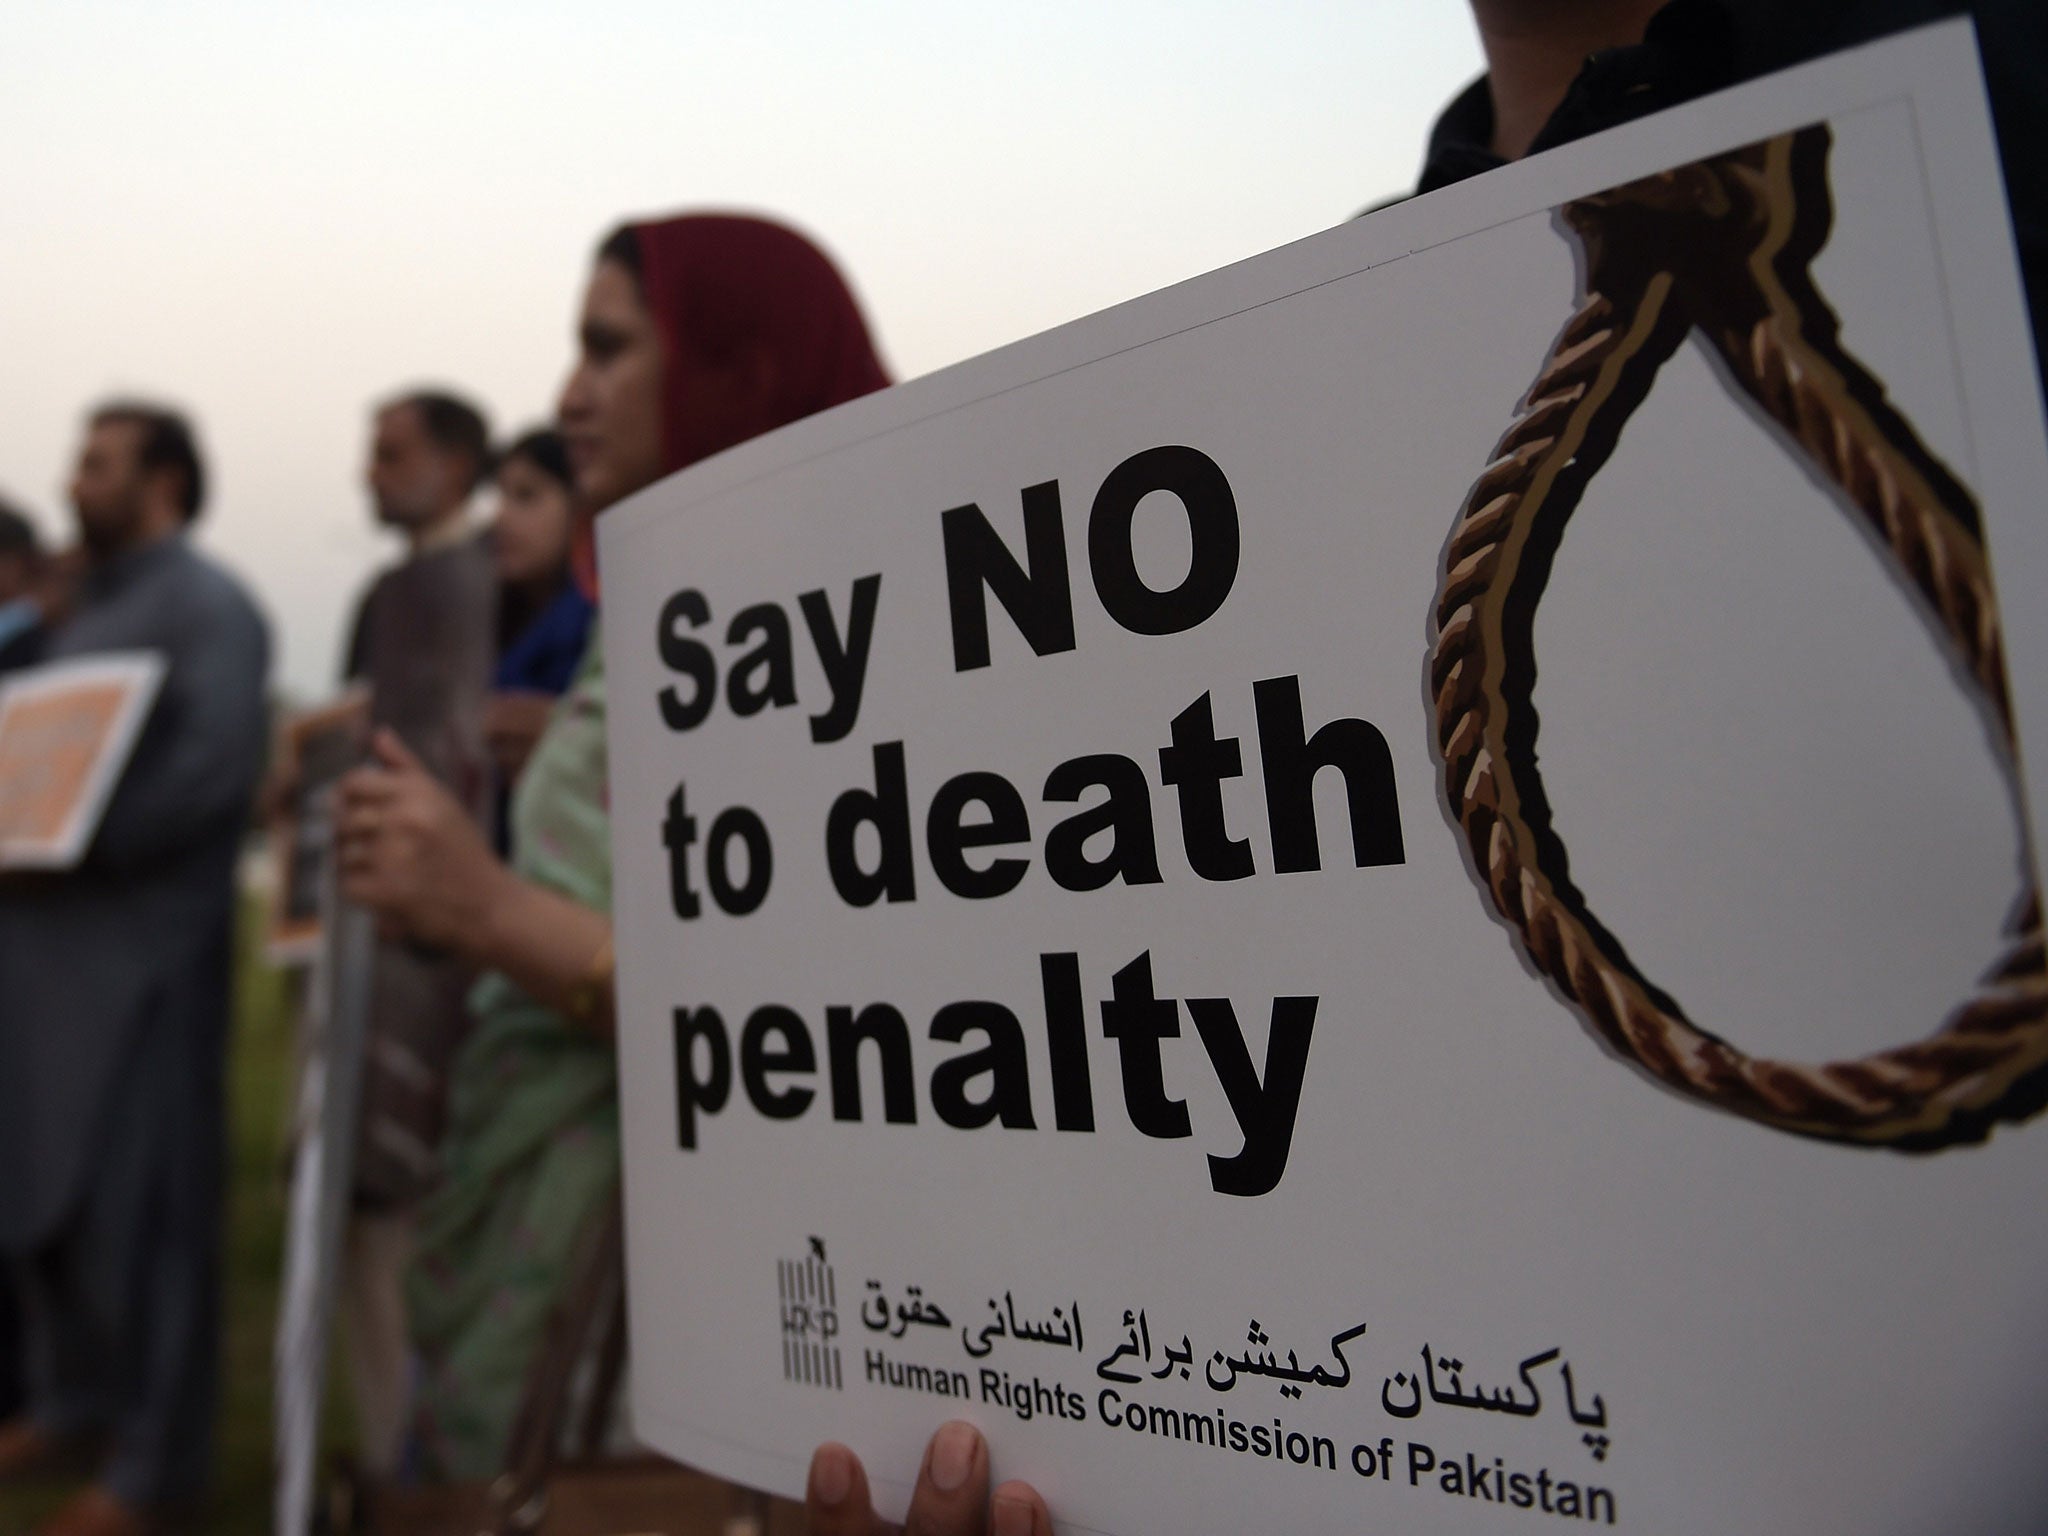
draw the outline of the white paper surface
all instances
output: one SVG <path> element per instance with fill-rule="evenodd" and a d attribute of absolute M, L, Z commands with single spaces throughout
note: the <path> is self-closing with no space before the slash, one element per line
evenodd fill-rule
<path fill-rule="evenodd" d="M 1642 971 L 1704 1027 L 1754 1055 L 1821 1063 L 1929 1036 L 1994 961 L 2030 851 L 2019 797 L 2044 804 L 2048 666 L 2042 414 L 1970 34 L 1958 24 L 1836 58 L 1459 185 L 774 434 L 657 486 L 602 519 L 636 1429 L 656 1446 L 719 1473 L 797 1495 L 815 1443 L 847 1440 L 897 1515 L 930 1430 L 957 1415 L 990 1434 L 997 1477 L 1030 1477 L 1071 1531 L 1494 1531 L 1580 1520 L 1648 1533 L 2034 1530 L 2048 1494 L 2048 1328 L 2038 1304 L 2048 1132 L 2021 1107 L 1985 1141 L 1921 1154 L 1807 1138 L 1683 1096 L 1621 1059 L 1526 961 L 1477 884 L 1446 801 L 1425 672 L 1446 536 L 1578 298 L 1573 250 L 1550 210 L 1577 197 L 1818 121 L 1830 125 L 1834 229 L 1813 270 L 1851 352 L 1980 505 L 2003 614 L 2023 783 L 1891 562 L 1730 388 L 1695 337 L 1667 363 L 1568 524 L 1533 624 L 1541 775 L 1576 882 Z M 1137 634 L 1113 620 L 1092 578 L 1090 505 L 1117 466 L 1169 444 L 1199 449 L 1229 480 L 1242 547 L 1215 614 L 1181 633 Z M 1340 775 L 1315 783 L 1321 868 L 1277 874 L 1254 684 L 1294 678 L 1306 723 L 1367 721 L 1388 744 L 1401 862 L 1357 867 Z M 1074 645 L 1040 657 L 990 598 L 988 666 L 956 668 L 941 515 L 971 503 L 1022 562 L 1025 488 L 1059 484 Z M 1278 1184 L 1253 1196 L 1218 1191 L 1247 1136 L 1188 999 L 1228 999 L 1250 1064 L 1264 1074 L 1276 999 L 1315 999 L 1305 1073 Z M 1047 834 L 1081 808 L 1043 793 L 1061 763 L 1113 753 L 1142 771 L 1159 880 L 1066 890 L 1048 872 Z M 915 898 L 850 905 L 827 867 L 830 809 L 901 743 Z M 967 772 L 1002 774 L 1024 804 L 1030 840 L 965 856 L 1031 861 L 1008 894 L 969 900 L 945 888 L 926 842 L 934 795 Z M 1254 871 L 1227 881 L 1196 872 L 1186 804 L 1161 767 L 1174 719 L 1204 697 L 1243 770 L 1220 781 L 1221 817 Z M 814 741 L 833 694 L 799 595 L 823 592 L 839 636 L 863 577 L 878 576 L 871 652 L 852 729 Z M 905 1021 L 911 1124 L 887 1121 L 878 1047 L 860 1048 L 860 1116 L 832 1074 L 829 1011 L 883 1004 Z M 1153 1090 L 1101 1011 L 1140 956 L 1173 1013 Z M 1131 518 L 1137 579 L 1162 592 L 1190 572 L 1189 516 L 1156 493 Z M 776 632 L 767 603 L 789 630 L 795 703 L 734 713 L 731 669 Z M 1024 1068 L 946 1092 L 947 1065 L 1008 1035 L 986 1005 L 1013 1015 Z M 661 635 L 707 647 L 720 694 L 699 725 L 665 723 L 693 694 Z M 1078 979 L 1080 1047 L 1049 1020 L 1045 976 Z M 752 869 L 744 811 L 773 845 L 765 900 L 740 915 Z M 1000 1082 L 1018 1125 L 948 1125 Z M 815 1069 L 745 1072 L 761 1051 L 808 1040 Z M 715 1107 L 713 1026 L 721 1024 L 730 1082 Z M 1188 1135 L 1157 1133 L 1161 1100 L 1185 1105 Z M 705 874 L 709 843 L 727 847 L 723 901 Z M 1081 1119 L 1072 1063 L 1085 1051 L 1092 1130 Z"/>
<path fill-rule="evenodd" d="M 91 741 L 42 742 L 27 750 L 46 757 L 53 770 L 65 772 L 60 793 L 68 807 L 55 829 L 11 833 L 0 825 L 0 868 L 61 869 L 73 867 L 86 852 L 162 682 L 166 665 L 162 656 L 152 652 L 119 652 L 67 659 L 13 673 L 0 688 L 0 741 L 27 729 L 48 730 L 47 723 L 30 726 L 31 717 L 64 696 L 106 690 L 117 696 L 105 714 L 73 721 L 65 730 L 87 729 Z M 5 785 L 6 793 L 36 800 L 54 791 L 38 774 L 25 774 L 20 782 Z M 67 765 L 74 757 L 83 762 L 83 770 L 72 777 Z M 66 759 L 67 769 L 56 768 L 58 755 Z"/>

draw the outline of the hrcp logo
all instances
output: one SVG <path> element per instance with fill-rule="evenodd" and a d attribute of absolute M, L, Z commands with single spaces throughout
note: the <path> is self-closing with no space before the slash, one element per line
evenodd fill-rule
<path fill-rule="evenodd" d="M 778 1260 L 782 1342 L 785 1380 L 843 1390 L 841 1353 L 835 1342 L 840 1331 L 836 1303 L 836 1276 L 822 1239 L 812 1235 L 804 1258 Z"/>

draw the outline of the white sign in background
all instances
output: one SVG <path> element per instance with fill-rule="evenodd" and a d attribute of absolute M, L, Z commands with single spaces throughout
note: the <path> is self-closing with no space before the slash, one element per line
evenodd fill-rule
<path fill-rule="evenodd" d="M 1767 80 L 1410 203 L 785 430 L 661 484 L 602 520 L 636 1429 L 658 1447 L 714 1471 L 794 1495 L 816 1442 L 849 1441 L 897 1514 L 930 1429 L 957 1414 L 990 1434 L 997 1475 L 1034 1479 L 1067 1530 L 1493 1531 L 1574 1519 L 1651 1533 L 2034 1529 L 2048 1494 L 2048 1324 L 2039 1307 L 2048 1126 L 2003 1124 L 1987 1142 L 1920 1156 L 1803 1139 L 1681 1097 L 1615 1057 L 1529 968 L 1479 892 L 1443 803 L 1424 668 L 1446 533 L 1577 298 L 1572 253 L 1549 210 L 1573 198 L 1822 119 L 1832 126 L 1836 227 L 1814 270 L 1854 353 L 1984 506 L 2022 737 L 2048 720 L 2048 529 L 2040 404 L 1969 31 L 1952 25 Z M 2029 852 L 2003 759 L 1916 607 L 1872 545 L 1688 344 L 1665 367 L 1568 526 L 1535 622 L 1542 773 L 1575 879 L 1644 971 L 1704 1026 L 1754 1054 L 1817 1062 L 1928 1036 L 1994 959 Z M 1197 448 L 1229 479 L 1243 547 L 1226 601 L 1185 633 L 1133 634 L 1110 619 L 1091 576 L 1090 503 L 1117 466 L 1163 444 Z M 1362 719 L 1388 742 L 1402 862 L 1357 868 L 1340 776 L 1316 783 L 1321 869 L 1276 873 L 1253 685 L 1294 677 L 1307 725 Z M 955 668 L 941 514 L 972 502 L 1021 561 L 1024 489 L 1057 481 L 1073 595 L 1074 648 L 1038 657 L 991 598 L 989 666 Z M 1081 808 L 1043 793 L 1060 763 L 1107 753 L 1143 772 L 1159 881 L 1068 891 L 1047 873 L 1047 834 Z M 965 856 L 1030 860 L 1007 895 L 961 898 L 934 871 L 926 822 L 942 785 L 970 772 L 1001 774 L 1026 807 L 1030 840 Z M 849 905 L 827 869 L 827 818 L 901 744 L 914 898 Z M 1248 1139 L 1198 1014 L 1232 1024 L 1269 1088 L 1269 1021 L 1316 999 L 1298 1106 L 1271 1092 L 1248 1118 L 1284 1168 L 1268 1193 L 1222 1194 L 1211 1171 Z M 1255 872 L 1219 882 L 1192 867 L 1185 793 L 1161 778 L 1175 718 L 1205 696 L 1243 771 L 1221 781 L 1221 814 Z M 911 1124 L 888 1121 L 877 1046 L 861 1047 L 860 1118 L 831 1072 L 829 1011 L 883 1004 L 906 1023 Z M 861 579 L 878 576 L 871 650 L 850 731 L 814 741 L 834 694 L 799 596 L 821 591 L 843 636 Z M 796 703 L 737 716 L 732 666 L 775 632 L 761 604 L 788 621 Z M 1162 591 L 1189 571 L 1189 518 L 1158 494 L 1134 514 L 1136 572 Z M 1141 956 L 1177 1030 L 1147 1059 L 1101 1009 Z M 710 889 L 705 843 L 728 839 L 727 898 L 750 877 L 734 807 L 757 816 L 774 850 L 766 899 L 738 916 Z M 701 725 L 671 729 L 659 700 L 693 695 L 662 633 L 708 647 L 720 695 Z M 955 1084 L 946 1064 L 1005 1044 L 1023 1063 Z M 995 1093 L 1015 1124 L 949 1125 Z M 2023 791 L 2048 804 L 2048 757 L 2034 754 Z M 664 836 L 680 786 L 696 841 Z M 675 843 L 696 917 L 677 915 Z M 699 593 L 701 627 L 668 604 Z"/>
<path fill-rule="evenodd" d="M 0 740 L 34 711 L 70 697 L 117 695 L 118 702 L 105 715 L 69 704 L 61 742 L 45 735 L 30 751 L 30 762 L 44 773 L 55 759 L 64 761 L 63 773 L 84 767 L 78 778 L 51 784 L 24 764 L 5 764 L 25 775 L 20 783 L 0 787 L 24 795 L 32 805 L 52 796 L 67 809 L 52 835 L 15 828 L 9 815 L 0 815 L 0 869 L 69 869 L 84 857 L 146 723 L 166 673 L 166 659 L 156 652 L 132 651 L 67 658 L 18 671 L 0 681 Z M 0 811 L 16 812 L 0 793 Z M 71 734 L 83 730 L 83 744 Z M 51 729 L 47 716 L 40 728 Z"/>

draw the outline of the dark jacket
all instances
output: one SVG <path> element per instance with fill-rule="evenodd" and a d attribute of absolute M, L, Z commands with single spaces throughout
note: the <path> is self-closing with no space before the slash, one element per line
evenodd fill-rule
<path fill-rule="evenodd" d="M 1594 54 L 1530 147 L 1533 154 L 1727 87 L 1918 26 L 1966 14 L 1976 26 L 2007 195 L 2031 317 L 2037 360 L 2048 388 L 2048 77 L 2048 2 L 2031 0 L 1674 0 L 1652 18 L 1641 45 Z M 1483 77 L 1450 103 L 1432 132 L 1418 192 L 1433 190 L 1502 164 L 1490 147 L 1493 125 L 1491 100 Z"/>
<path fill-rule="evenodd" d="M 48 638 L 46 660 L 122 650 L 157 650 L 168 662 L 165 680 L 84 862 L 72 872 L 0 877 L 0 1170 L 0 1248 L 22 1249 L 42 1242 L 73 1206 L 99 1148 L 123 1133 L 107 1111 L 146 1031 L 158 1043 L 175 1040 L 178 1071 L 147 1091 L 191 1095 L 216 1133 L 229 996 L 237 855 L 266 748 L 268 639 L 263 619 L 238 583 L 177 536 L 118 558 L 90 578 L 78 612 Z"/>

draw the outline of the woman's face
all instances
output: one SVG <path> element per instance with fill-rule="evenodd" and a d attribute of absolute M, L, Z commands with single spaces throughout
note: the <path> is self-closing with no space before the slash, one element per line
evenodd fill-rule
<path fill-rule="evenodd" d="M 493 524 L 493 540 L 499 578 L 509 585 L 537 584 L 558 576 L 568 565 L 572 534 L 572 507 L 568 489 L 532 462 L 516 456 L 505 461 L 496 476 L 497 508 Z"/>
<path fill-rule="evenodd" d="M 599 511 L 660 478 L 664 468 L 662 423 L 663 345 L 655 321 L 641 298 L 638 282 L 628 269 L 608 259 L 595 266 L 585 296 L 579 327 L 579 359 L 564 386 L 558 406 L 559 423 L 574 470 L 578 495 L 591 512 Z"/>

